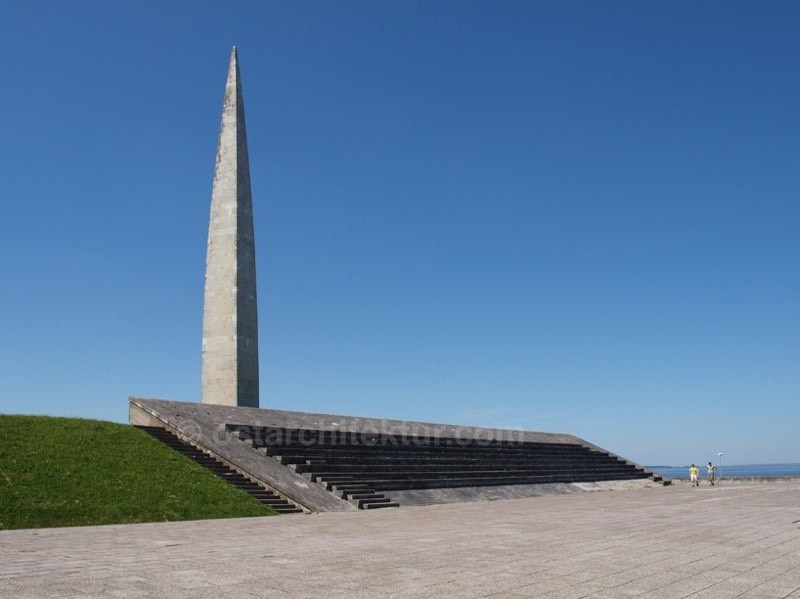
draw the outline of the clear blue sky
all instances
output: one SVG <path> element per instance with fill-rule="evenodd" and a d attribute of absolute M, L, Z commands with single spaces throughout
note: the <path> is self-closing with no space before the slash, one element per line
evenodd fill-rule
<path fill-rule="evenodd" d="M 197 401 L 200 394 L 200 351 L 205 241 L 221 102 L 231 45 L 238 46 L 244 86 L 253 185 L 259 293 L 262 407 L 573 433 L 644 464 L 703 462 L 723 450 L 729 463 L 800 461 L 800 2 L 419 2 L 3 1 L 0 28 L 0 273 L 0 412 L 72 415 L 126 422 L 128 395 Z"/>

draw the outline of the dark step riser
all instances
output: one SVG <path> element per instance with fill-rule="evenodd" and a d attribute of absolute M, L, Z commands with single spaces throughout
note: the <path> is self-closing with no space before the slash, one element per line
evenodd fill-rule
<path fill-rule="evenodd" d="M 340 457 L 333 460 L 320 459 L 313 456 L 292 455 L 276 457 L 284 465 L 294 465 L 305 471 L 319 466 L 323 470 L 334 470 L 339 467 L 344 467 L 356 465 L 360 467 L 373 468 L 384 466 L 410 466 L 414 467 L 429 466 L 434 467 L 467 466 L 476 467 L 499 464 L 510 466 L 521 465 L 535 467 L 540 466 L 563 467 L 570 467 L 583 465 L 589 467 L 607 466 L 622 467 L 636 467 L 625 461 L 573 459 L 567 460 L 517 459 L 491 459 L 469 460 L 441 460 L 422 455 L 395 460 L 382 457 L 364 458 L 357 456 Z"/>
<path fill-rule="evenodd" d="M 294 470 L 300 474 L 313 474 L 320 477 L 326 474 L 335 475 L 339 473 L 343 474 L 352 471 L 365 472 L 486 472 L 502 470 L 524 470 L 546 472 L 555 472 L 559 470 L 612 470 L 617 471 L 636 470 L 636 466 L 628 466 L 620 464 L 588 464 L 584 463 L 570 464 L 536 464 L 518 463 L 510 464 L 503 462 L 476 465 L 468 464 L 453 464 L 448 466 L 419 464 L 384 464 L 380 466 L 365 466 L 357 463 L 328 466 L 309 464 L 296 464 Z"/>
<path fill-rule="evenodd" d="M 396 466 L 422 466 L 443 467 L 464 465 L 478 467 L 483 465 L 498 464 L 540 466 L 567 466 L 584 465 L 592 467 L 606 465 L 634 467 L 630 462 L 606 459 L 601 460 L 580 458 L 566 459 L 515 458 L 513 459 L 484 457 L 480 459 L 463 459 L 445 460 L 421 454 L 416 456 L 407 456 L 401 459 L 394 459 L 383 456 L 375 456 L 368 458 L 357 456 L 340 456 L 336 458 L 321 458 L 316 456 L 302 455 L 272 456 L 285 465 L 297 465 L 304 469 L 310 466 L 320 466 L 324 469 L 356 464 L 360 467 L 378 467 L 387 465 Z"/>
<path fill-rule="evenodd" d="M 344 447 L 337 448 L 267 447 L 258 449 L 263 449 L 273 456 L 288 455 L 329 456 L 334 457 L 338 455 L 357 455 L 361 457 L 368 457 L 378 455 L 401 457 L 405 455 L 416 456 L 420 455 L 443 456 L 443 457 L 460 455 L 465 456 L 485 457 L 492 456 L 504 456 L 547 459 L 560 457 L 565 458 L 587 457 L 585 458 L 609 459 L 609 456 L 581 451 L 570 451 L 548 452 L 481 449 L 469 449 L 447 448 L 442 449 L 424 448 L 405 448 L 401 449 Z"/>
<path fill-rule="evenodd" d="M 535 484 L 580 483 L 601 482 L 611 480 L 635 480 L 633 479 L 591 479 L 575 478 L 571 479 L 544 481 L 510 480 L 484 481 L 430 481 L 426 482 L 416 481 L 411 482 L 405 481 L 390 481 L 374 484 L 376 491 L 388 491 L 423 489 L 449 488 L 468 487 L 497 486 L 510 486 L 524 484 L 528 485 Z"/>
<path fill-rule="evenodd" d="M 500 485 L 541 484 L 586 482 L 616 481 L 623 480 L 643 480 L 643 477 L 586 477 L 565 476 L 559 477 L 516 478 L 510 479 L 451 479 L 433 480 L 429 479 L 423 480 L 372 480 L 368 481 L 370 487 L 376 492 L 398 490 L 463 487 L 496 486 Z M 344 492 L 360 492 L 360 489 L 353 489 L 351 485 L 327 483 L 326 488 L 331 491 Z"/>
<path fill-rule="evenodd" d="M 457 465 L 470 465 L 479 466 L 483 464 L 501 463 L 540 464 L 578 464 L 582 463 L 591 464 L 603 463 L 620 464 L 629 464 L 625 461 L 585 456 L 574 456 L 567 458 L 518 457 L 500 456 L 481 456 L 477 457 L 463 456 L 432 456 L 422 453 L 410 455 L 406 457 L 397 457 L 389 455 L 378 455 L 367 457 L 355 455 L 347 455 L 318 457 L 313 454 L 297 454 L 277 456 L 273 456 L 280 460 L 304 460 L 300 464 L 304 465 L 329 467 L 334 468 L 338 466 L 354 463 L 367 467 L 381 466 L 385 464 L 408 465 L 444 466 Z"/>
<path fill-rule="evenodd" d="M 456 471 L 439 473 L 420 472 L 412 473 L 399 472 L 361 473 L 354 472 L 347 476 L 323 476 L 315 477 L 317 482 L 330 485 L 363 483 L 369 485 L 371 481 L 380 480 L 408 480 L 412 481 L 417 479 L 444 480 L 452 478 L 460 478 L 476 480 L 492 480 L 500 478 L 508 479 L 512 478 L 553 479 L 568 477 L 579 477 L 583 479 L 633 478 L 647 478 L 644 474 L 640 473 L 624 471 L 620 472 L 610 471 L 569 471 L 545 473 L 533 471 L 502 471 L 481 473 Z"/>

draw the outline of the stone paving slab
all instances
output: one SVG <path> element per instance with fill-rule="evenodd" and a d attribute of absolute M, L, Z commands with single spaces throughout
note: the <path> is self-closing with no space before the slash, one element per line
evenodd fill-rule
<path fill-rule="evenodd" d="M 0 598 L 164 598 L 207 599 L 211 597 L 300 598 L 414 598 L 419 597 L 517 599 L 620 599 L 629 597 L 715 599 L 800 599 L 800 482 L 692 488 L 687 486 L 616 491 L 369 511 L 209 521 L 10 531 L 0 531 Z"/>

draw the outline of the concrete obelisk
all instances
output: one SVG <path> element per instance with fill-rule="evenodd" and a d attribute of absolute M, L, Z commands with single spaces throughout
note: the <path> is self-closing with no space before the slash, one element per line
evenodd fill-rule
<path fill-rule="evenodd" d="M 259 407 L 258 338 L 255 255 L 250 177 L 243 102 L 237 52 L 235 46 L 231 53 L 222 113 L 212 194 L 207 250 L 204 299 L 202 353 L 202 402 L 206 403 L 252 407 Z"/>

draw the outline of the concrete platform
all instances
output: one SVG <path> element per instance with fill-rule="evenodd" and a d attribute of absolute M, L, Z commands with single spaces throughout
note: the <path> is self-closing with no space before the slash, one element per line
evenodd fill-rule
<path fill-rule="evenodd" d="M 0 531 L 0 598 L 173 598 L 246 597 L 333 598 L 424 597 L 516 599 L 527 598 L 730 598 L 755 599 L 800 597 L 800 480 L 771 483 L 692 488 L 687 485 L 494 501 L 401 508 L 389 511 L 334 512 L 267 518 L 117 526 L 12 531 Z"/>

